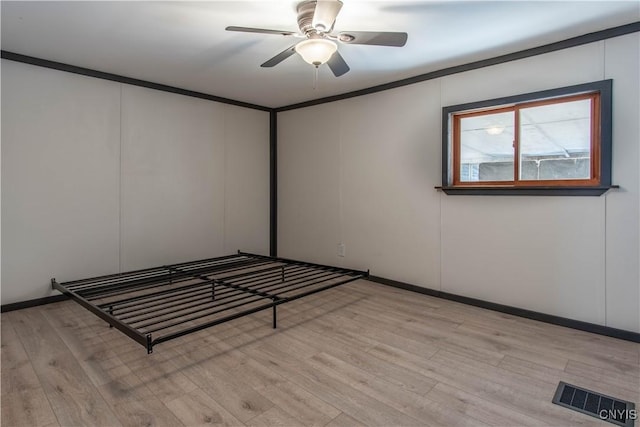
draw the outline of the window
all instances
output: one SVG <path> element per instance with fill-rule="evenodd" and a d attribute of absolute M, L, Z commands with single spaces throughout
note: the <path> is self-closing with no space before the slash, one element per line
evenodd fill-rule
<path fill-rule="evenodd" d="M 451 194 L 476 194 L 479 189 L 485 194 L 568 194 L 571 188 L 577 191 L 573 194 L 599 195 L 611 187 L 611 80 L 541 92 L 444 108 L 443 114 L 443 190 Z"/>

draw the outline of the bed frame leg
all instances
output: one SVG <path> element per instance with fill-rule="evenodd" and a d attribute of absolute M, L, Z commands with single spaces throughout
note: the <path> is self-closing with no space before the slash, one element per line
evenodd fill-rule
<path fill-rule="evenodd" d="M 146 336 L 146 340 L 147 354 L 152 354 L 153 352 L 152 338 L 151 334 L 147 334 Z"/>
<path fill-rule="evenodd" d="M 109 313 L 112 317 L 113 315 L 113 306 L 110 306 L 109 309 Z M 109 327 L 109 328 L 113 328 L 113 326 L 110 322 Z"/>
<path fill-rule="evenodd" d="M 276 305 L 273 305 L 273 329 L 276 329 L 277 325 L 277 318 Z"/>

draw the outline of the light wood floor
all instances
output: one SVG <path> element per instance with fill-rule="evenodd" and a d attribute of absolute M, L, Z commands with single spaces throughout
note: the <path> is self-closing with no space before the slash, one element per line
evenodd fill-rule
<path fill-rule="evenodd" d="M 550 403 L 559 380 L 640 403 L 640 345 L 502 314 L 363 281 L 359 281 L 279 307 L 279 328 L 272 330 L 270 310 L 156 346 L 152 354 L 71 301 L 2 314 L 2 426 L 232 425 L 397 426 L 553 426 L 612 425 Z"/>

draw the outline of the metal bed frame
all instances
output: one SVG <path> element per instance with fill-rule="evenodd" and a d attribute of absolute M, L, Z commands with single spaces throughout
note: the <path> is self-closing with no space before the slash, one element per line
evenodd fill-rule
<path fill-rule="evenodd" d="M 276 306 L 369 276 L 369 272 L 353 270 L 292 260 L 239 252 L 238 254 L 80 280 L 58 283 L 55 278 L 51 279 L 52 288 L 60 291 L 146 348 L 148 353 L 152 353 L 154 345 L 225 322 L 271 308 L 273 312 L 273 328 L 276 328 Z"/>

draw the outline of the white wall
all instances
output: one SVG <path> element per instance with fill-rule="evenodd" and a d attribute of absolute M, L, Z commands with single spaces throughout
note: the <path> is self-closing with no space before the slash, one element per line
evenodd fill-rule
<path fill-rule="evenodd" d="M 605 76 L 614 79 L 613 94 L 615 119 L 613 125 L 614 148 L 613 153 L 613 182 L 621 185 L 621 189 L 608 194 L 606 200 L 606 277 L 607 323 L 626 329 L 633 329 L 635 319 L 635 331 L 640 331 L 640 304 L 635 303 L 640 300 L 640 274 L 638 270 L 640 253 L 638 238 L 640 231 L 640 214 L 638 208 L 640 201 L 640 185 L 636 184 L 640 179 L 640 163 L 636 161 L 640 155 L 640 113 L 637 108 L 640 97 L 640 50 L 639 35 L 622 37 L 607 41 L 605 56 Z"/>
<path fill-rule="evenodd" d="M 48 296 L 51 276 L 64 280 L 118 271 L 118 160 L 120 156 L 119 137 L 119 89 L 117 84 L 15 63 L 2 60 L 2 304 Z"/>
<path fill-rule="evenodd" d="M 278 173 L 279 255 L 372 270 L 372 274 L 443 291 L 631 331 L 640 332 L 639 227 L 640 223 L 638 163 L 639 67 L 638 63 L 640 37 L 637 33 L 569 49 L 453 75 L 379 93 L 278 114 Z M 610 78 L 614 79 L 614 145 L 613 180 L 623 188 L 600 197 L 448 196 L 433 189 L 441 183 L 441 107 Z M 346 243 L 346 258 L 337 257 L 337 243 Z"/>
<path fill-rule="evenodd" d="M 267 254 L 269 242 L 269 148 L 268 113 L 86 77 L 9 61 L 2 60 L 2 305 L 51 295 L 49 280 L 53 276 L 62 281 L 232 253 L 239 249 Z"/>
<path fill-rule="evenodd" d="M 327 104 L 310 109 L 297 110 L 294 114 L 278 113 L 278 256 L 311 261 L 321 263 L 336 264 L 336 245 L 340 240 L 341 224 L 340 213 L 340 159 L 339 136 L 340 111 Z"/>
<path fill-rule="evenodd" d="M 138 87 L 123 85 L 122 90 L 122 180 L 121 268 L 124 272 L 154 265 L 160 265 L 205 258 L 212 255 L 222 255 L 224 240 L 224 146 L 224 105 L 206 101 Z"/>
<path fill-rule="evenodd" d="M 369 268 L 375 265 L 375 274 L 426 286 L 439 282 L 439 249 L 438 245 L 439 197 L 430 183 L 437 179 L 440 159 L 429 155 L 429 148 L 421 138 L 439 123 L 439 99 L 427 97 L 434 87 L 432 83 L 416 87 L 406 87 L 399 90 L 278 114 L 278 159 L 278 255 L 286 257 L 299 258 L 322 263 L 339 264 L 344 261 L 352 268 Z M 346 242 L 347 258 L 336 257 L 338 242 Z M 374 119 L 381 110 L 386 111 L 393 120 Z M 421 99 L 422 108 L 405 110 L 417 98 Z"/>
<path fill-rule="evenodd" d="M 226 105 L 225 110 L 225 222 L 225 230 L 224 253 L 234 253 L 239 249 L 248 252 L 269 255 L 270 209 L 270 191 L 269 114 L 261 111 Z"/>

